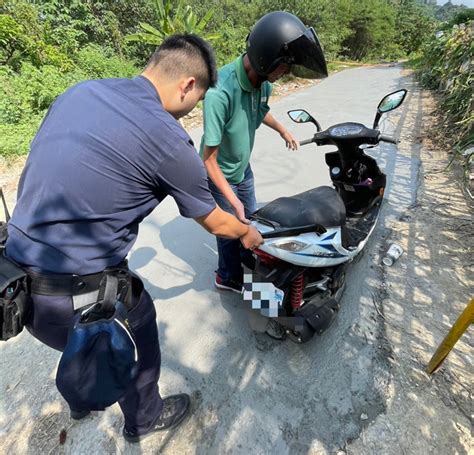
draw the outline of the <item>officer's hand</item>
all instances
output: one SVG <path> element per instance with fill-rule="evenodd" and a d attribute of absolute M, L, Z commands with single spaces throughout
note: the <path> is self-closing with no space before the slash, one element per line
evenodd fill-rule
<path fill-rule="evenodd" d="M 244 206 L 241 201 L 237 199 L 234 203 L 233 207 L 235 214 L 235 215 L 239 220 L 240 221 L 245 224 L 250 224 L 250 220 L 248 220 L 245 216 L 245 211 Z"/>
<path fill-rule="evenodd" d="M 297 150 L 298 148 L 299 143 L 298 142 L 295 138 L 288 130 L 284 130 L 280 135 L 285 142 L 286 143 L 286 147 L 291 150 Z"/>
<path fill-rule="evenodd" d="M 264 241 L 259 231 L 253 226 L 249 226 L 248 232 L 243 236 L 240 239 L 241 242 L 244 247 L 244 248 L 252 250 L 264 243 Z"/>

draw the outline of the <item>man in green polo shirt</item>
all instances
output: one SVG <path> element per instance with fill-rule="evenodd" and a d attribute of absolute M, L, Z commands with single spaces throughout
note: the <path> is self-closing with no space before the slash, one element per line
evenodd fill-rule
<path fill-rule="evenodd" d="M 288 148 L 296 151 L 298 143 L 288 130 L 271 115 L 268 103 L 272 88 L 271 83 L 298 67 L 305 67 L 305 77 L 327 77 L 326 63 L 317 37 L 312 28 L 308 28 L 294 15 L 284 12 L 273 12 L 262 17 L 254 26 L 247 40 L 247 52 L 220 70 L 217 86 L 207 92 L 204 102 L 204 133 L 201 143 L 200 154 L 204 161 L 209 177 L 209 186 L 216 202 L 224 210 L 235 214 L 239 220 L 249 223 L 248 217 L 256 210 L 256 204 L 253 174 L 249 162 L 257 128 L 263 123 L 279 133 Z M 217 238 L 219 261 L 215 282 L 216 287 L 241 293 L 242 288 L 242 262 L 249 253 L 241 249 L 239 243 L 229 239 Z"/>

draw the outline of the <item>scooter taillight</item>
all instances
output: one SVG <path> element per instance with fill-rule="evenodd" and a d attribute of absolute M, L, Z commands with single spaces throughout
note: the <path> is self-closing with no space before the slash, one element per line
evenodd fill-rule
<path fill-rule="evenodd" d="M 282 262 L 280 259 L 273 256 L 257 248 L 257 249 L 253 250 L 253 254 L 254 252 L 260 259 L 262 263 L 270 267 L 276 266 Z"/>

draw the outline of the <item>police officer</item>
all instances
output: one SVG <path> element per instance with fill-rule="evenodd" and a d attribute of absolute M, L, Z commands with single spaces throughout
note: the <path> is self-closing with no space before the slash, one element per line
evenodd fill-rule
<path fill-rule="evenodd" d="M 75 311 L 91 303 L 98 291 L 90 284 L 105 268 L 122 264 L 137 237 L 139 223 L 169 194 L 175 199 L 181 215 L 194 219 L 212 234 L 241 241 L 245 248 L 255 248 L 263 242 L 259 232 L 217 207 L 208 188 L 206 171 L 189 137 L 177 120 L 187 114 L 217 81 L 214 53 L 206 42 L 194 35 L 176 35 L 166 40 L 155 52 L 141 75 L 132 79 L 109 79 L 81 82 L 58 97 L 49 110 L 31 145 L 31 150 L 20 180 L 17 204 L 8 227 L 7 256 L 31 272 L 33 312 L 26 326 L 32 335 L 54 349 L 63 350 Z M 136 276 L 132 286 L 131 308 L 128 317 L 138 348 L 138 377 L 119 401 L 125 420 L 123 435 L 128 442 L 136 442 L 153 432 L 173 428 L 183 420 L 189 409 L 189 397 L 184 393 L 161 399 L 158 388 L 161 359 L 154 304 Z M 89 414 L 89 409 L 71 409 L 71 418 L 80 419 Z M 86 284 L 93 287 L 85 294 L 73 287 Z"/>

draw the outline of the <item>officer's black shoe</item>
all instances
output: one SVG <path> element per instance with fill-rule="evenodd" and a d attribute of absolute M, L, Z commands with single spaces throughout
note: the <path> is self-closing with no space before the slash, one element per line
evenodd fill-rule
<path fill-rule="evenodd" d="M 154 426 L 148 433 L 141 435 L 136 435 L 130 432 L 124 427 L 123 432 L 123 436 L 129 443 L 135 443 L 156 432 L 169 430 L 178 426 L 184 419 L 188 415 L 190 407 L 190 397 L 186 394 L 178 394 L 167 397 L 163 399 L 163 409 Z"/>
<path fill-rule="evenodd" d="M 78 411 L 70 409 L 70 417 L 75 420 L 80 420 L 86 417 L 90 414 L 90 411 L 88 410 Z"/>

